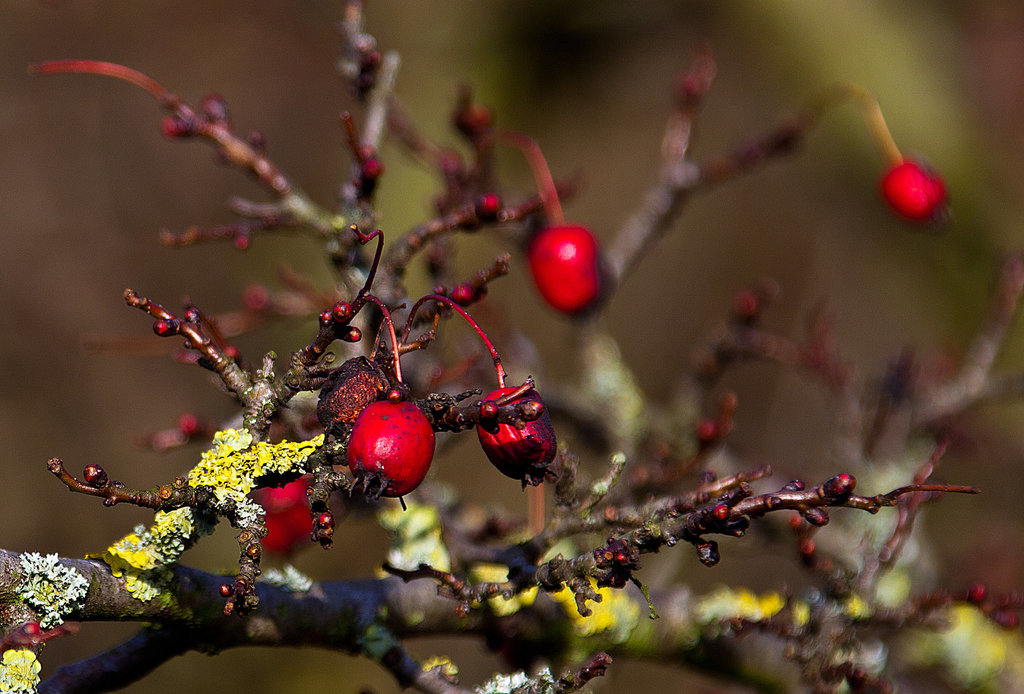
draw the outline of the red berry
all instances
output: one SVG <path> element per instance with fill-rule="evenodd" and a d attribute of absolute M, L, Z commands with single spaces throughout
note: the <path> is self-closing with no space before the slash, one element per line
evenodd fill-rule
<path fill-rule="evenodd" d="M 717 421 L 709 418 L 705 418 L 700 421 L 696 429 L 696 433 L 699 443 L 704 446 L 714 443 L 720 437 L 720 428 Z"/>
<path fill-rule="evenodd" d="M 974 604 L 979 604 L 984 601 L 987 593 L 986 587 L 980 583 L 974 583 L 969 589 L 967 595 L 967 600 Z"/>
<path fill-rule="evenodd" d="M 362 482 L 364 491 L 371 496 L 400 497 L 414 490 L 424 479 L 433 457 L 435 440 L 434 432 L 427 418 L 415 404 L 405 401 L 396 403 L 385 400 L 372 403 L 363 409 L 354 422 L 348 445 L 347 458 L 350 469 Z"/>
<path fill-rule="evenodd" d="M 265 287 L 258 285 L 250 285 L 243 290 L 242 300 L 247 308 L 258 311 L 266 309 L 270 301 L 270 296 L 269 292 Z"/>
<path fill-rule="evenodd" d="M 482 421 L 477 428 L 478 437 L 486 455 L 499 471 L 511 478 L 521 480 L 524 484 L 537 485 L 543 482 L 549 465 L 556 453 L 556 436 L 548 414 L 545 409 L 539 418 L 529 422 L 521 429 L 511 425 Z M 481 408 L 481 414 L 492 411 L 487 404 L 514 391 L 512 387 L 502 387 L 488 394 Z M 543 403 L 536 391 L 531 389 L 512 402 L 519 403 L 533 401 L 543 407 Z"/>
<path fill-rule="evenodd" d="M 192 123 L 177 116 L 169 116 L 164 117 L 161 121 L 161 131 L 164 136 L 171 139 L 190 136 L 195 132 Z"/>
<path fill-rule="evenodd" d="M 340 323 L 347 321 L 352 317 L 353 310 L 351 305 L 347 302 L 341 301 L 334 305 L 331 311 L 333 318 Z"/>
<path fill-rule="evenodd" d="M 473 287 L 468 283 L 461 283 L 452 288 L 451 293 L 451 299 L 457 304 L 461 306 L 467 306 L 473 303 L 476 298 L 477 294 Z"/>
<path fill-rule="evenodd" d="M 742 321 L 750 321 L 756 318 L 760 307 L 760 302 L 756 294 L 750 290 L 742 290 L 735 295 L 733 301 L 733 312 L 736 318 Z"/>
<path fill-rule="evenodd" d="M 601 266 L 600 247 L 596 238 L 586 227 L 578 225 L 563 225 L 543 229 L 533 237 L 527 250 L 527 257 L 534 282 L 543 299 L 553 308 L 561 312 L 572 315 L 583 313 L 594 306 L 601 297 L 603 286 L 603 274 Z"/>
<path fill-rule="evenodd" d="M 946 207 L 947 193 L 945 184 L 940 176 L 912 160 L 905 160 L 887 171 L 881 181 L 881 192 L 885 200 L 892 210 L 910 222 L 927 222 L 940 217 Z"/>
<path fill-rule="evenodd" d="M 220 594 L 224 597 L 228 597 L 233 593 L 231 584 L 222 584 L 219 590 Z"/>
<path fill-rule="evenodd" d="M 177 427 L 182 434 L 187 437 L 192 437 L 197 435 L 202 432 L 202 427 L 196 415 L 187 412 L 180 415 L 177 422 Z"/>
<path fill-rule="evenodd" d="M 718 504 L 712 508 L 712 514 L 715 519 L 721 521 L 722 521 L 729 517 L 730 509 L 727 505 L 723 504 Z"/>
<path fill-rule="evenodd" d="M 364 181 L 373 181 L 380 177 L 384 171 L 384 167 L 381 161 L 376 156 L 372 156 L 362 161 L 360 168 L 360 175 Z"/>
<path fill-rule="evenodd" d="M 29 637 L 33 638 L 41 634 L 41 628 L 38 622 L 31 621 L 33 622 L 27 622 L 23 625 L 22 629 L 24 634 Z"/>
<path fill-rule="evenodd" d="M 173 335 L 177 330 L 177 321 L 160 319 L 153 322 L 153 330 L 156 335 L 163 337 Z"/>
<path fill-rule="evenodd" d="M 108 483 L 109 479 L 103 468 L 97 465 L 91 464 L 84 468 L 83 473 L 86 483 L 95 488 L 105 487 Z"/>
<path fill-rule="evenodd" d="M 479 196 L 475 203 L 475 214 L 480 220 L 487 221 L 492 221 L 496 219 L 502 208 L 502 203 L 501 199 L 497 194 L 491 193 L 486 193 Z"/>
<path fill-rule="evenodd" d="M 853 476 L 846 473 L 842 473 L 829 479 L 822 485 L 822 489 L 825 495 L 831 498 L 838 498 L 850 494 L 856 486 L 856 480 Z"/>
<path fill-rule="evenodd" d="M 258 489 L 253 498 L 264 507 L 266 514 L 265 523 L 268 533 L 262 541 L 263 550 L 278 554 L 288 554 L 303 542 L 308 542 L 312 529 L 312 523 L 306 499 L 306 494 L 309 484 L 305 478 L 300 478 L 282 487 Z"/>

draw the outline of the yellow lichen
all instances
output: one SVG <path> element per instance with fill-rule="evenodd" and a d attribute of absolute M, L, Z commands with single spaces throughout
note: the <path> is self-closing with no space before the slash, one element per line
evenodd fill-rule
<path fill-rule="evenodd" d="M 610 631 L 613 642 L 620 643 L 628 639 L 633 630 L 640 622 L 641 617 L 647 610 L 621 590 L 605 587 L 598 588 L 595 580 L 591 578 L 591 585 L 602 598 L 601 602 L 588 602 L 587 607 L 592 611 L 590 615 L 585 617 L 579 614 L 574 594 L 566 586 L 551 596 L 560 603 L 568 616 L 576 633 L 582 636 L 590 636 Z"/>
<path fill-rule="evenodd" d="M 861 620 L 869 618 L 873 613 L 873 608 L 856 593 L 852 593 L 846 597 L 843 605 L 843 609 L 846 615 L 855 620 Z"/>
<path fill-rule="evenodd" d="M 904 652 L 912 663 L 919 667 L 943 666 L 949 676 L 963 688 L 981 692 L 1003 692 L 1006 682 L 1019 682 L 1024 675 L 1024 642 L 1019 632 L 1001 629 L 972 605 L 956 604 L 949 609 L 950 629 L 936 633 L 917 632 L 906 642 Z"/>
<path fill-rule="evenodd" d="M 508 616 L 516 613 L 520 608 L 532 605 L 535 600 L 538 591 L 538 587 L 534 586 L 522 592 L 507 599 L 503 596 L 499 595 L 488 598 L 487 602 L 492 611 L 499 616 Z M 472 580 L 476 583 L 502 583 L 508 580 L 508 567 L 498 564 L 476 564 L 471 567 L 469 573 Z"/>
<path fill-rule="evenodd" d="M 215 433 L 211 448 L 205 452 L 188 476 L 188 485 L 211 487 L 219 511 L 230 514 L 234 521 L 246 525 L 262 522 L 263 509 L 246 497 L 265 475 L 296 472 L 323 441 L 322 435 L 308 441 L 253 444 L 251 435 L 246 430 L 226 430 Z M 190 507 L 155 513 L 154 522 L 148 529 L 141 525 L 106 549 L 101 556 L 111 568 L 113 575 L 124 578 L 128 592 L 141 602 L 155 598 L 165 589 L 172 576 L 169 567 L 203 535 L 212 531 L 207 518 L 196 515 Z"/>
<path fill-rule="evenodd" d="M 393 534 L 392 546 L 387 554 L 387 562 L 395 567 L 407 570 L 415 570 L 422 563 L 442 571 L 450 571 L 450 555 L 442 540 L 440 516 L 436 508 L 409 500 L 405 511 L 396 506 L 383 507 L 378 511 L 377 518 L 380 525 Z"/>
<path fill-rule="evenodd" d="M 447 656 L 434 656 L 424 660 L 421 664 L 422 670 L 428 671 L 438 667 L 442 674 L 449 678 L 453 678 L 457 676 L 459 672 L 458 666 Z"/>
<path fill-rule="evenodd" d="M 199 463 L 189 472 L 188 481 L 191 486 L 208 486 L 215 489 L 246 495 L 254 488 L 259 478 L 271 474 L 282 474 L 298 470 L 306 460 L 323 442 L 323 435 L 302 442 L 285 442 L 274 444 L 260 442 L 252 445 L 252 436 L 245 430 L 225 430 L 215 433 L 212 447 L 203 454 Z"/>
<path fill-rule="evenodd" d="M 736 619 L 742 619 L 755 622 L 770 618 L 782 610 L 786 603 L 785 598 L 777 592 L 768 592 L 760 596 L 744 588 L 736 589 L 722 587 L 698 600 L 694 612 L 697 621 L 705 624 Z"/>
<path fill-rule="evenodd" d="M 34 652 L 26 649 L 10 649 L 3 652 L 2 661 L 0 665 L 0 692 L 23 693 L 35 693 L 40 680 L 39 675 L 41 666 Z"/>

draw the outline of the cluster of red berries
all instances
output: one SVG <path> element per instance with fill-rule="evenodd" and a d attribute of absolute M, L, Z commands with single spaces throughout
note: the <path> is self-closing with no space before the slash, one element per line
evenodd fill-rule
<path fill-rule="evenodd" d="M 343 464 L 348 466 L 362 492 L 372 499 L 383 496 L 401 499 L 420 485 L 431 466 L 435 445 L 435 430 L 450 428 L 450 424 L 430 419 L 424 405 L 410 399 L 401 374 L 400 345 L 407 342 L 418 310 L 429 301 L 458 313 L 476 331 L 490 353 L 498 378 L 499 388 L 477 403 L 470 415 L 461 414 L 460 429 L 476 426 L 484 453 L 502 473 L 530 485 L 538 485 L 549 475 L 548 466 L 556 454 L 556 436 L 541 398 L 529 384 L 517 388 L 505 387 L 505 375 L 501 359 L 487 335 L 455 298 L 429 293 L 411 307 L 402 337 L 398 339 L 388 307 L 369 292 L 383 240 L 379 232 L 369 237 L 359 236 L 362 243 L 378 235 L 378 249 L 365 286 L 352 303 L 340 302 L 320 315 L 321 331 L 332 338 L 357 342 L 361 336 L 350 322 L 367 302 L 376 304 L 382 316 L 381 330 L 387 330 L 391 347 L 391 355 L 374 353 L 349 359 L 326 376 L 320 389 L 316 414 L 327 435 L 337 441 L 345 441 Z M 507 414 L 511 406 L 520 414 L 511 419 Z"/>

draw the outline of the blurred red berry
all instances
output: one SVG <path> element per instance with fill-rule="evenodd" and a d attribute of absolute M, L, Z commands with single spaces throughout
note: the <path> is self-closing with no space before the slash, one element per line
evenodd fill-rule
<path fill-rule="evenodd" d="M 262 541 L 262 546 L 265 551 L 281 555 L 289 554 L 302 544 L 310 542 L 310 537 L 313 529 L 306 494 L 309 484 L 306 478 L 300 478 L 282 487 L 258 489 L 254 494 L 254 498 L 266 511 L 265 523 L 268 531 L 267 535 Z"/>
<path fill-rule="evenodd" d="M 947 200 L 947 193 L 945 184 L 941 177 L 914 160 L 905 160 L 887 171 L 880 183 L 882 196 L 893 211 L 908 221 L 917 222 L 925 222 L 940 218 L 945 209 Z"/>
<path fill-rule="evenodd" d="M 591 231 L 581 225 L 565 225 L 544 228 L 534 236 L 527 249 L 527 257 L 534 282 L 543 299 L 553 308 L 561 312 L 572 315 L 584 313 L 600 300 L 603 288 L 603 277 L 599 243 Z"/>

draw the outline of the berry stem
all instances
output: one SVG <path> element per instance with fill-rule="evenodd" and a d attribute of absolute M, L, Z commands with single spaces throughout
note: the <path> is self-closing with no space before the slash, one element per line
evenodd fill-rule
<path fill-rule="evenodd" d="M 501 358 L 490 339 L 471 315 L 446 296 L 435 294 L 429 294 L 422 297 L 414 304 L 409 313 L 402 337 L 403 344 L 407 341 L 416 312 L 428 299 L 447 305 L 461 315 L 473 328 L 484 343 L 492 358 L 496 371 L 499 387 L 505 387 L 506 373 L 502 364 Z"/>
<path fill-rule="evenodd" d="M 30 65 L 28 71 L 30 75 L 42 75 L 71 73 L 78 74 L 92 74 L 113 77 L 133 84 L 147 91 L 158 100 L 165 103 L 173 99 L 169 91 L 154 79 L 138 71 L 119 64 L 93 60 L 55 60 Z"/>
<path fill-rule="evenodd" d="M 564 222 L 564 217 L 556 187 L 545 158 L 536 140 L 524 134 L 513 131 L 499 131 L 494 134 L 495 140 L 519 149 L 524 155 L 532 171 L 550 226 L 561 226 Z"/>
<path fill-rule="evenodd" d="M 379 264 L 382 253 L 383 243 L 384 242 L 383 231 L 379 229 L 367 234 L 362 233 L 355 224 L 351 224 L 350 229 L 357 237 L 360 244 L 364 245 L 374 238 L 378 239 L 377 245 L 372 263 L 363 286 L 353 301 L 353 312 L 356 312 L 361 305 L 363 298 L 367 296 L 374 280 Z"/>
<path fill-rule="evenodd" d="M 383 301 L 371 294 L 364 294 L 362 297 L 364 301 L 368 301 L 376 304 L 382 313 L 384 324 L 387 328 L 392 347 L 393 355 L 394 376 L 399 384 L 403 382 L 400 363 L 400 353 L 393 321 L 389 311 Z M 374 348 L 374 353 L 379 340 L 380 331 L 375 339 Z"/>
<path fill-rule="evenodd" d="M 862 86 L 852 83 L 839 83 L 824 89 L 813 98 L 807 109 L 813 121 L 817 121 L 829 109 L 843 102 L 854 102 L 860 109 L 870 135 L 884 158 L 890 166 L 897 165 L 903 161 L 903 156 L 890 132 L 876 97 Z"/>

